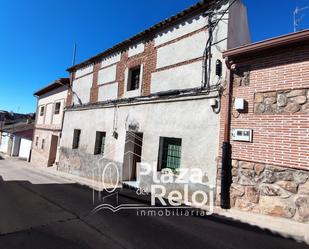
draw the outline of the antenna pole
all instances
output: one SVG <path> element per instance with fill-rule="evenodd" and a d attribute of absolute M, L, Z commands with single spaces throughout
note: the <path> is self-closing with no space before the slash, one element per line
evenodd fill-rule
<path fill-rule="evenodd" d="M 72 66 L 76 65 L 75 64 L 76 50 L 76 43 L 74 43 L 73 53 L 72 60 Z"/>

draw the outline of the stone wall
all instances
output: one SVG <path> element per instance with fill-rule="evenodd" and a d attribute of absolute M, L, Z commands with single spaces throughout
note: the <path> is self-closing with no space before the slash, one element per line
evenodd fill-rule
<path fill-rule="evenodd" d="M 255 93 L 254 98 L 254 112 L 257 113 L 271 114 L 278 113 L 295 113 L 300 112 L 305 113 L 309 113 L 309 89 L 298 89 L 296 90 L 292 90 L 274 91 L 259 93 Z"/>
<path fill-rule="evenodd" d="M 250 211 L 258 213 L 293 219 L 302 222 L 309 223 L 309 171 L 293 169 L 246 161 L 232 160 L 232 182 L 230 190 L 230 202 L 231 206 L 244 211 Z"/>
<path fill-rule="evenodd" d="M 103 158 L 102 159 L 102 155 L 92 155 L 81 151 L 76 149 L 72 149 L 61 147 L 60 150 L 60 157 L 59 164 L 57 168 L 60 171 L 87 178 L 88 179 L 97 181 L 102 182 L 102 179 L 106 183 L 116 183 L 117 177 L 117 173 L 121 181 L 122 173 L 122 163 Z M 110 167 L 106 171 L 103 176 L 103 171 L 106 167 Z"/>

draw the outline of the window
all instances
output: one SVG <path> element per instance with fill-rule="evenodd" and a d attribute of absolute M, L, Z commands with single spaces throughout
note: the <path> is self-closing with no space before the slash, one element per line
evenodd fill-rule
<path fill-rule="evenodd" d="M 81 131 L 80 129 L 74 129 L 73 140 L 73 141 L 72 149 L 77 149 L 79 146 L 80 137 Z"/>
<path fill-rule="evenodd" d="M 130 69 L 129 70 L 128 78 L 127 91 L 130 91 L 135 90 L 139 88 L 140 80 L 140 78 L 141 66 L 140 66 Z"/>
<path fill-rule="evenodd" d="M 168 168 L 172 170 L 176 170 L 180 167 L 181 157 L 181 146 L 182 140 L 179 138 L 174 138 L 160 137 L 159 157 L 158 164 L 158 170 L 160 170 L 164 168 Z"/>
<path fill-rule="evenodd" d="M 40 116 L 43 116 L 44 114 L 44 108 L 45 110 L 44 106 L 41 106 L 40 109 Z"/>
<path fill-rule="evenodd" d="M 44 149 L 45 143 L 45 139 L 42 139 L 41 148 L 43 151 Z"/>
<path fill-rule="evenodd" d="M 106 133 L 104 132 L 97 131 L 96 133 L 96 137 L 95 144 L 94 153 L 95 155 L 100 154 L 104 154 L 104 150 L 105 142 Z"/>
<path fill-rule="evenodd" d="M 36 147 L 38 147 L 39 139 L 39 137 L 36 137 L 35 144 Z"/>
<path fill-rule="evenodd" d="M 61 102 L 56 102 L 55 105 L 54 114 L 59 114 L 60 112 Z"/>

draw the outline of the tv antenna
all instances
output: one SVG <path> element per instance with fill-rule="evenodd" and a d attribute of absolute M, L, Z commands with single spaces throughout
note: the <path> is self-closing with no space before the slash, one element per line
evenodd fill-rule
<path fill-rule="evenodd" d="M 304 8 L 299 8 L 297 5 L 293 13 L 294 23 L 293 21 L 294 28 L 294 32 L 298 31 L 297 28 L 302 19 L 303 19 L 304 15 L 304 14 L 299 17 L 297 17 L 298 14 L 303 11 L 307 9 L 309 9 L 309 6 L 303 7 Z"/>

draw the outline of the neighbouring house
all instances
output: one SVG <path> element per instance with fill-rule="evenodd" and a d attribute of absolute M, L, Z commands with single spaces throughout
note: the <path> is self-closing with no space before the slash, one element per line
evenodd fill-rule
<path fill-rule="evenodd" d="M 250 43 L 246 10 L 241 1 L 207 1 L 201 2 L 173 16 L 81 63 L 69 68 L 71 84 L 68 94 L 60 144 L 60 157 L 58 170 L 97 180 L 102 180 L 102 171 L 110 164 L 116 165 L 123 183 L 147 187 L 152 181 L 148 178 L 141 179 L 139 175 L 139 165 L 144 162 L 152 165 L 155 172 L 160 172 L 166 168 L 173 169 L 197 167 L 203 170 L 203 182 L 215 187 L 219 144 L 221 89 L 225 85 L 226 67 L 221 53 L 227 49 Z M 107 180 L 115 179 L 117 175 L 111 170 Z"/>
<path fill-rule="evenodd" d="M 41 89 L 34 93 L 37 98 L 37 108 L 35 125 L 35 129 L 33 139 L 31 158 L 31 162 L 36 165 L 44 167 L 51 166 L 58 162 L 58 147 L 61 134 L 64 111 L 63 112 L 66 101 L 67 93 L 69 85 L 69 78 L 61 78 L 56 80 L 47 86 Z"/>
<path fill-rule="evenodd" d="M 224 55 L 230 68 L 231 75 L 230 87 L 230 93 L 225 95 L 231 97 L 229 102 L 227 97 L 222 106 L 220 139 L 224 140 L 224 124 L 229 123 L 230 136 L 229 140 L 232 148 L 231 159 L 231 173 L 232 183 L 230 187 L 230 206 L 241 210 L 293 219 L 298 221 L 309 222 L 309 30 L 298 32 L 236 48 L 226 51 Z M 219 166 L 219 182 L 221 169 Z M 231 111 L 228 115 L 227 110 Z"/>
<path fill-rule="evenodd" d="M 31 146 L 34 126 L 35 125 L 29 121 L 27 122 L 19 122 L 7 125 L 2 125 L 0 132 L 0 152 L 4 153 L 10 156 L 18 157 L 28 161 L 30 157 Z"/>

